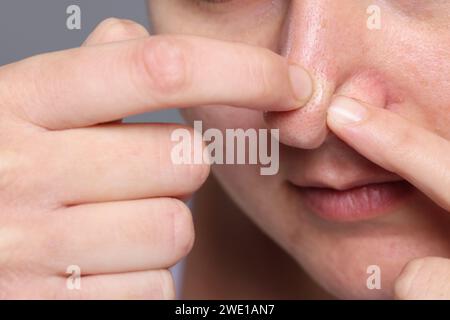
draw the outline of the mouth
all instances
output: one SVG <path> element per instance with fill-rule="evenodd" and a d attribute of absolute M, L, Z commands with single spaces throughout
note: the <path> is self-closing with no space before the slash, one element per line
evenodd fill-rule
<path fill-rule="evenodd" d="M 366 220 L 387 214 L 396 206 L 403 202 L 413 193 L 414 187 L 405 181 L 397 181 L 377 183 L 371 183 L 355 186 L 345 189 L 340 190 L 324 187 L 304 187 L 292 184 L 300 195 L 304 203 L 309 209 L 320 217 L 326 220 L 338 222 L 348 222 Z"/>

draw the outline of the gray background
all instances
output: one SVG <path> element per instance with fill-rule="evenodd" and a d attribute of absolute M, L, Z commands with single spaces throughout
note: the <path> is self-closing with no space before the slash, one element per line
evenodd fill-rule
<path fill-rule="evenodd" d="M 21 0 L 0 0 L 0 65 L 7 64 L 36 54 L 69 48 L 78 47 L 99 22 L 109 17 L 125 18 L 134 20 L 148 27 L 146 0 Z M 168 110 L 149 114 L 139 115 L 126 119 L 129 122 L 183 122 L 177 110 Z M 67 30 L 66 25 L 67 16 L 66 11 L 67 7 L 73 4 L 79 5 L 81 9 L 81 19 L 82 23 L 81 30 Z M 181 284 L 182 262 L 173 269 L 179 293 Z"/>
<path fill-rule="evenodd" d="M 35 54 L 75 47 L 79 46 L 100 21 L 109 17 L 114 17 L 132 19 L 148 27 L 148 23 L 145 0 L 0 0 L 0 37 L 1 41 L 0 52 L 0 65 L 13 62 Z M 180 122 L 181 118 L 176 110 L 170 110 L 149 114 L 141 115 L 126 119 L 130 122 Z M 81 19 L 82 23 L 81 30 L 67 30 L 66 25 L 66 8 L 73 4 L 79 5 L 81 9 Z"/>

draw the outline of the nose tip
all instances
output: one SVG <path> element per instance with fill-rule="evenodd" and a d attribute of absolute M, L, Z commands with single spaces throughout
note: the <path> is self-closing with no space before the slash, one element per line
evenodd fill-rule
<path fill-rule="evenodd" d="M 326 123 L 326 112 L 331 102 L 332 97 L 335 90 L 333 84 L 328 81 L 322 81 L 314 80 L 314 93 L 306 105 L 299 109 L 285 112 L 270 112 L 265 114 L 265 121 L 269 127 L 279 129 L 280 133 L 280 142 L 286 145 L 297 148 L 306 149 L 314 149 L 321 146 L 329 133 Z"/>
<path fill-rule="evenodd" d="M 315 85 L 314 94 L 308 103 L 303 107 L 296 110 L 285 112 L 273 112 L 265 114 L 265 119 L 268 126 L 272 128 L 276 128 L 280 130 L 280 142 L 291 147 L 303 149 L 315 149 L 320 147 L 324 142 L 328 136 L 333 135 L 328 129 L 326 122 L 327 111 L 336 95 L 346 96 L 363 101 L 373 106 L 384 108 L 387 103 L 388 90 L 383 75 L 374 70 L 368 69 L 358 71 L 346 79 L 338 86 L 330 80 L 316 80 Z"/>

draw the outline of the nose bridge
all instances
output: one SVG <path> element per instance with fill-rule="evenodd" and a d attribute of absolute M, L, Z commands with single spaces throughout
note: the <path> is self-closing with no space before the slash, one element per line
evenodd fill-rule
<path fill-rule="evenodd" d="M 281 46 L 281 52 L 290 60 L 305 66 L 312 72 L 330 82 L 337 81 L 338 68 L 341 73 L 345 60 L 352 59 L 348 55 L 350 51 L 354 56 L 357 51 L 344 49 L 350 47 L 354 49 L 360 47 L 362 38 L 363 18 L 360 14 L 364 11 L 360 1 L 348 0 L 292 0 L 288 19 L 286 19 L 285 32 Z M 354 28 L 359 24 L 361 28 Z"/>
<path fill-rule="evenodd" d="M 351 74 L 355 68 L 355 63 L 360 63 L 362 56 L 362 43 L 365 25 L 365 10 L 363 6 L 364 1 L 344 0 L 292 0 L 289 9 L 289 14 L 284 26 L 280 46 L 280 52 L 291 61 L 300 64 L 310 71 L 315 81 L 315 94 L 306 106 L 298 110 L 285 113 L 271 113 L 266 118 L 270 125 L 280 129 L 281 142 L 298 148 L 311 149 L 319 147 L 325 139 L 328 133 L 326 125 L 326 111 L 336 90 Z M 362 27 L 354 27 L 358 25 Z"/>

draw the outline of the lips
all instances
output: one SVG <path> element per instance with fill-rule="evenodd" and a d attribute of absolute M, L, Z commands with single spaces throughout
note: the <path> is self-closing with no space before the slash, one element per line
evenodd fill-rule
<path fill-rule="evenodd" d="M 294 185 L 295 189 L 301 196 L 304 204 L 313 212 L 324 219 L 339 222 L 347 222 L 365 220 L 389 213 L 393 207 L 409 196 L 413 192 L 414 188 L 408 183 L 404 181 L 365 184 L 342 190 L 337 190 L 332 188 L 320 187 L 302 187 Z"/>

